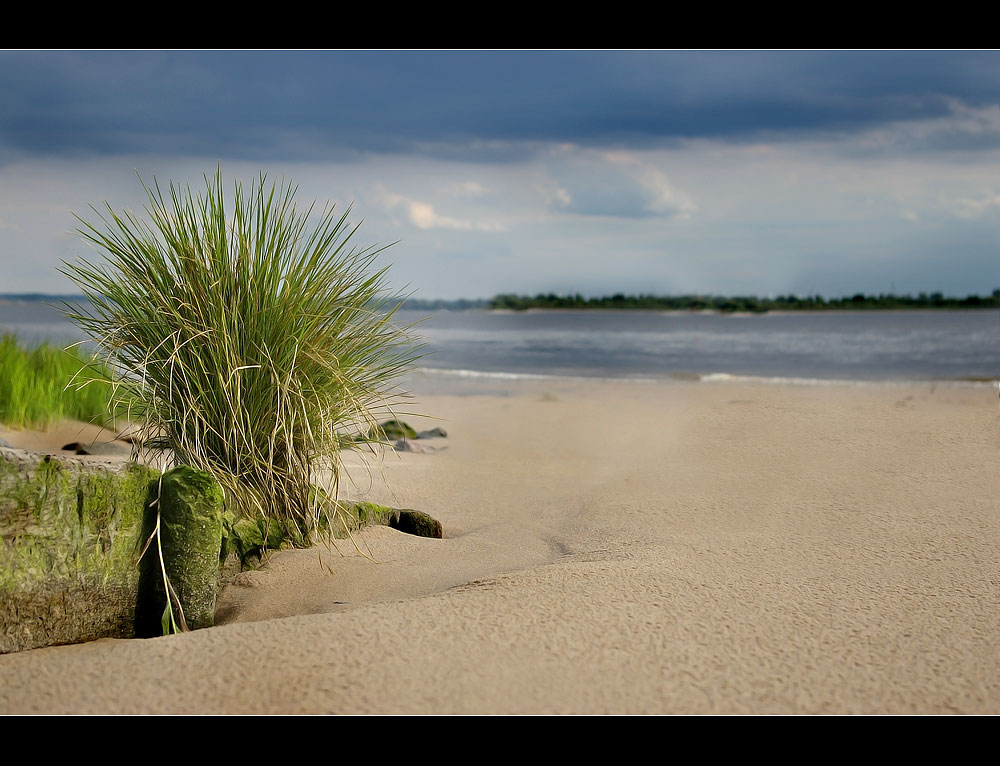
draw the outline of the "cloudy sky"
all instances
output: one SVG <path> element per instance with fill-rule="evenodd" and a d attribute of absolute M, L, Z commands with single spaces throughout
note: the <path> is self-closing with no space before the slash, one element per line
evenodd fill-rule
<path fill-rule="evenodd" d="M 353 204 L 360 244 L 393 244 L 384 255 L 393 285 L 423 298 L 488 297 L 500 292 L 815 294 L 941 291 L 950 294 L 989 293 L 1000 283 L 1000 53 L 468 52 L 0 52 L 0 292 L 74 292 L 73 285 L 56 271 L 60 261 L 95 256 L 75 233 L 74 213 L 92 221 L 91 205 L 140 210 L 145 200 L 138 178 L 198 186 L 220 165 L 225 179 L 284 178 L 298 185 L 300 202 Z"/>

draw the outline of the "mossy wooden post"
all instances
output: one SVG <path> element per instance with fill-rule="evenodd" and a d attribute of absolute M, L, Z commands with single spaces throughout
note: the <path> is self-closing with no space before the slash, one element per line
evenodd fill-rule
<path fill-rule="evenodd" d="M 160 482 L 158 500 L 147 503 L 144 522 L 145 536 L 151 535 L 159 518 L 163 565 L 168 579 L 181 604 L 187 627 L 195 629 L 213 625 L 218 583 L 219 557 L 222 538 L 223 497 L 221 488 L 210 474 L 182 465 L 164 474 Z M 155 637 L 163 634 L 162 620 L 166 604 L 166 595 L 157 544 L 155 538 L 141 561 L 135 624 L 135 637 Z"/>
<path fill-rule="evenodd" d="M 57 644 L 74 643 L 106 637 L 125 638 L 132 637 L 138 575 L 135 563 L 141 544 L 143 510 L 155 472 L 149 467 L 86 461 L 70 457 L 59 458 L 10 448 L 0 448 L 0 654 Z"/>

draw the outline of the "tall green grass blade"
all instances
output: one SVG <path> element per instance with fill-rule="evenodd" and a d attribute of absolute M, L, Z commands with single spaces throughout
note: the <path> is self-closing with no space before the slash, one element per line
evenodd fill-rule
<path fill-rule="evenodd" d="M 238 182 L 228 197 L 219 171 L 199 194 L 177 186 L 142 185 L 147 195 L 146 217 L 116 212 L 106 205 L 93 223 L 81 219 L 81 233 L 103 257 L 63 266 L 89 300 L 89 306 L 67 309 L 67 314 L 97 342 L 113 375 L 114 404 L 140 420 L 147 437 L 168 444 L 178 461 L 212 472 L 222 484 L 231 507 L 245 514 L 279 520 L 294 541 L 309 542 L 329 508 L 315 507 L 315 497 L 336 497 L 343 433 L 368 433 L 402 396 L 395 383 L 421 353 L 409 329 L 393 321 L 401 296 L 386 289 L 386 269 L 374 269 L 381 248 L 355 246 L 357 227 L 332 209 L 297 211 L 294 186 L 270 183 L 262 176 L 248 189 Z M 325 494 L 313 492 L 313 484 L 327 475 Z"/>
<path fill-rule="evenodd" d="M 1 334 L 0 339 L 0 422 L 19 428 L 45 428 L 65 418 L 72 418 L 111 427 L 115 420 L 111 405 L 111 375 L 101 362 L 75 348 L 64 349 L 44 343 L 30 347 L 21 343 L 14 334 Z"/>

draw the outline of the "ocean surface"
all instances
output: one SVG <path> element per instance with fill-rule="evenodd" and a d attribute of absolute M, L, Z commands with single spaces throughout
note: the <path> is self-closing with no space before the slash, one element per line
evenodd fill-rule
<path fill-rule="evenodd" d="M 542 311 L 517 313 L 485 312 L 441 312 L 417 326 L 431 348 L 422 365 L 431 373 L 468 376 L 543 375 L 626 378 L 676 378 L 718 380 L 728 376 L 791 380 L 798 382 L 920 380 L 985 382 L 1000 378 L 1000 312 L 992 310 L 971 311 L 794 312 L 757 315 L 696 314 L 681 312 Z M 417 320 L 415 312 L 400 312 L 401 322 Z"/>
<path fill-rule="evenodd" d="M 401 310 L 396 316 L 401 324 L 417 323 L 415 329 L 428 344 L 421 362 L 421 387 L 446 390 L 478 380 L 479 384 L 550 376 L 596 378 L 719 380 L 735 378 L 818 384 L 824 382 L 948 381 L 960 384 L 991 385 L 1000 377 L 1000 310 L 953 311 L 790 312 L 759 315 L 727 315 L 678 312 L 556 311 L 496 312 L 469 310 L 428 313 Z M 25 342 L 71 343 L 83 337 L 56 309 L 36 300 L 0 303 L 0 331 L 15 331 Z"/>

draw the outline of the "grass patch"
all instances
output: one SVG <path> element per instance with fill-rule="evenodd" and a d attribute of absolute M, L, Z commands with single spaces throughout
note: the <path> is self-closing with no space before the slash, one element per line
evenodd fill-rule
<path fill-rule="evenodd" d="M 357 228 L 332 210 L 297 212 L 294 187 L 258 180 L 247 190 L 238 182 L 228 194 L 218 171 L 201 194 L 170 184 L 168 191 L 144 186 L 148 201 L 144 216 L 103 208 L 96 223 L 83 222 L 81 232 L 104 258 L 65 266 L 65 271 L 90 301 L 81 310 L 68 307 L 67 314 L 103 349 L 114 376 L 116 401 L 132 404 L 129 420 L 139 422 L 147 437 L 173 450 L 177 462 L 210 472 L 223 486 L 229 508 L 245 517 L 277 521 L 290 541 L 307 545 L 327 514 L 334 514 L 341 466 L 340 449 L 349 434 L 369 433 L 402 395 L 394 381 L 420 353 L 407 330 L 392 321 L 401 298 L 385 289 L 385 269 L 373 268 L 380 249 L 352 245 Z"/>
<path fill-rule="evenodd" d="M 110 388 L 100 382 L 108 383 L 110 379 L 108 372 L 98 361 L 75 348 L 65 349 L 45 343 L 29 348 L 20 343 L 14 334 L 0 334 L 0 422 L 16 428 L 45 428 L 65 418 L 71 418 L 111 427 L 113 419 L 109 408 Z"/>

